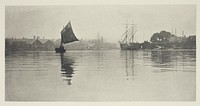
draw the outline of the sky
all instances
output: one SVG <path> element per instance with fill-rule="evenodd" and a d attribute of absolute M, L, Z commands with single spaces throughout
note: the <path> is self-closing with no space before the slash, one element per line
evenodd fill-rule
<path fill-rule="evenodd" d="M 57 39 L 61 37 L 60 32 L 65 25 L 70 21 L 72 25 L 73 30 L 78 39 L 96 39 L 98 34 L 104 38 L 108 42 L 117 42 L 122 39 L 122 35 L 126 29 L 126 19 L 129 24 L 133 23 L 137 25 L 137 31 L 134 40 L 138 42 L 142 42 L 150 39 L 153 33 L 159 32 L 163 30 L 168 31 L 174 33 L 176 28 L 176 36 L 182 36 L 182 30 L 187 36 L 196 34 L 196 5 L 70 5 L 66 6 L 6 6 L 5 11 L 5 37 L 8 38 L 9 37 L 20 38 L 24 37 L 29 38 L 33 38 L 33 36 L 40 36 L 40 39 L 44 37 L 48 39 Z"/>

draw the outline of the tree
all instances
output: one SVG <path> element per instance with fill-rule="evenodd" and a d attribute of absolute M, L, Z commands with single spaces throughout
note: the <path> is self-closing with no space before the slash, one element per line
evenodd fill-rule
<path fill-rule="evenodd" d="M 157 33 L 154 33 L 150 40 L 152 42 L 158 42 L 159 40 L 159 35 L 161 34 Z"/>
<path fill-rule="evenodd" d="M 175 36 L 173 35 L 169 32 L 165 31 L 161 31 L 160 33 L 154 33 L 150 40 L 152 42 L 168 42 L 170 37 L 171 37 Z"/>

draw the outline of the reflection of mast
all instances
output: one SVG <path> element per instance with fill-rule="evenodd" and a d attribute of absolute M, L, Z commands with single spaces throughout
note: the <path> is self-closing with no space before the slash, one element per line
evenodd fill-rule
<path fill-rule="evenodd" d="M 128 80 L 130 78 L 134 79 L 134 51 L 130 51 L 125 51 L 126 55 L 125 53 L 125 61 L 126 61 L 125 65 L 126 71 L 125 69 L 126 73 L 126 77 L 128 77 L 126 79 Z M 129 68 L 129 64 L 131 61 L 131 65 Z M 128 56 L 128 52 L 131 54 L 129 55 Z M 130 57 L 130 61 L 129 63 L 129 59 Z"/>
<path fill-rule="evenodd" d="M 126 53 L 126 75 L 127 73 L 126 77 L 127 75 L 127 81 L 128 79 L 128 62 L 127 51 L 125 51 Z"/>
<path fill-rule="evenodd" d="M 134 51 L 131 51 L 131 55 L 132 63 L 132 79 L 134 79 Z"/>
<path fill-rule="evenodd" d="M 66 84 L 71 85 L 71 80 L 73 76 L 71 75 L 75 73 L 72 72 L 74 71 L 72 67 L 71 66 L 73 65 L 73 61 L 71 59 L 65 58 L 64 59 L 64 55 L 65 54 L 61 53 L 61 76 L 66 78 L 64 80 L 68 82 L 68 83 Z"/>

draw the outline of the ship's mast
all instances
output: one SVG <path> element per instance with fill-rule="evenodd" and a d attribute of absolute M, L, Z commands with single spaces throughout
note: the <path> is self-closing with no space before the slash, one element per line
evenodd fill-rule
<path fill-rule="evenodd" d="M 123 38 L 122 42 L 127 44 L 129 41 L 129 43 L 133 43 L 134 39 L 134 35 L 136 32 L 135 27 L 134 29 L 135 25 L 134 23 L 133 25 L 133 21 L 132 19 L 132 24 L 128 24 L 127 19 L 126 20 L 126 24 L 125 24 L 126 26 L 126 30 L 124 34 L 123 33 L 124 38 Z M 129 28 L 129 26 L 130 26 L 130 27 Z M 130 33 L 130 31 L 131 31 L 131 32 Z M 125 36 L 124 37 L 124 35 L 125 35 Z"/>
<path fill-rule="evenodd" d="M 132 32 L 131 36 L 132 34 L 131 39 L 131 43 L 133 43 L 134 37 L 134 29 L 133 24 L 134 26 L 133 22 L 133 18 L 132 21 Z"/>
<path fill-rule="evenodd" d="M 129 38 L 129 40 L 132 44 L 134 40 L 134 36 L 136 32 L 135 27 L 134 29 L 135 24 L 133 24 L 133 18 L 132 20 L 132 24 L 128 24 L 131 25 L 131 34 Z"/>
<path fill-rule="evenodd" d="M 126 20 L 126 37 L 125 35 L 126 42 L 127 44 L 128 32 L 128 27 L 127 18 Z"/>

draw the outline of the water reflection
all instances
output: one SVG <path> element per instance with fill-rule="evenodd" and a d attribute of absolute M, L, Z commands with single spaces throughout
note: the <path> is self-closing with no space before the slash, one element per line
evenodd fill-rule
<path fill-rule="evenodd" d="M 121 57 L 124 61 L 123 65 L 124 64 L 125 64 L 124 68 L 122 69 L 124 69 L 126 74 L 126 78 L 127 80 L 132 79 L 133 81 L 134 77 L 134 72 L 135 68 L 134 64 L 135 66 L 134 59 L 135 51 L 122 51 L 120 52 L 121 56 Z"/>
<path fill-rule="evenodd" d="M 155 72 L 159 72 L 176 71 L 191 71 L 190 68 L 195 66 L 189 66 L 191 65 L 195 65 L 196 57 L 196 51 L 152 51 L 151 54 L 152 66 L 157 68 L 160 69 L 155 71 Z"/>
<path fill-rule="evenodd" d="M 19 52 L 13 53 L 5 57 L 5 96 L 6 100 L 10 100 L 14 101 L 18 100 L 23 101 L 47 100 L 72 101 L 121 101 L 148 100 L 176 101 L 195 100 L 196 89 L 196 51 L 129 51 L 109 50 L 107 51 L 69 51 L 63 54 L 55 54 L 54 51 L 50 52 L 45 51 Z"/>
<path fill-rule="evenodd" d="M 134 78 L 134 69 L 135 71 L 134 67 L 135 69 L 134 65 L 135 61 L 134 63 L 134 52 L 132 51 L 130 52 L 131 62 L 131 75 L 133 80 Z"/>
<path fill-rule="evenodd" d="M 74 74 L 74 70 L 72 66 L 74 62 L 73 59 L 67 58 L 68 57 L 64 56 L 64 53 L 61 53 L 60 57 L 61 55 L 61 76 L 64 77 L 64 81 L 67 81 L 67 84 L 70 85 L 71 85 L 71 81 L 73 76 L 72 75 Z"/>
<path fill-rule="evenodd" d="M 171 52 L 165 51 L 152 51 L 151 53 L 152 61 L 157 62 L 155 63 L 163 64 L 167 63 L 171 61 L 171 54 L 172 56 Z"/>

